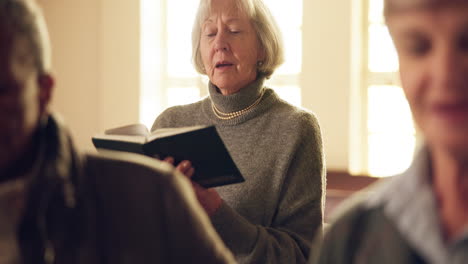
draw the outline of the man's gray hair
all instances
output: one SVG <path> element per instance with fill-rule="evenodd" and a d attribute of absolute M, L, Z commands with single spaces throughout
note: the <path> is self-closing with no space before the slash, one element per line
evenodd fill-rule
<path fill-rule="evenodd" d="M 284 51 L 282 37 L 279 29 L 271 13 L 262 0 L 236 0 L 237 7 L 241 12 L 245 12 L 250 19 L 254 28 L 262 49 L 265 51 L 265 59 L 259 64 L 257 69 L 258 73 L 268 78 L 272 75 L 275 70 L 284 62 Z M 200 41 L 203 24 L 208 17 L 212 8 L 213 0 L 200 0 L 200 4 L 196 16 L 192 32 L 192 59 L 196 70 L 202 74 L 206 74 L 200 52 Z"/>
<path fill-rule="evenodd" d="M 41 10 L 34 0 L 0 0 L 0 22 L 2 25 L 3 30 L 7 30 L 7 34 L 11 34 L 12 38 L 23 37 L 27 39 L 31 47 L 37 69 L 41 73 L 45 73 L 50 71 L 51 63 L 51 54 L 50 42 L 45 21 Z"/>

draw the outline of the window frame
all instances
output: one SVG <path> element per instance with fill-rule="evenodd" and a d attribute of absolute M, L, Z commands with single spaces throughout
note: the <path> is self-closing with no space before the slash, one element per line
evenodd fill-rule
<path fill-rule="evenodd" d="M 398 71 L 374 72 L 370 70 L 370 60 L 369 56 L 370 50 L 370 26 L 378 24 L 386 26 L 383 19 L 381 23 L 369 19 L 371 0 L 361 0 L 356 2 L 353 11 L 353 17 L 352 32 L 354 33 L 352 41 L 353 56 L 351 65 L 358 65 L 357 69 L 351 71 L 353 76 L 351 96 L 350 147 L 350 164 L 349 169 L 352 175 L 367 175 L 375 177 L 385 177 L 390 175 L 384 175 L 380 173 L 374 174 L 371 173 L 370 154 L 370 140 L 373 135 L 383 135 L 392 132 L 383 133 L 370 131 L 368 124 L 370 115 L 369 102 L 369 89 L 373 86 L 396 86 L 401 87 Z M 418 140 L 418 134 L 416 132 L 412 134 L 417 144 Z"/>

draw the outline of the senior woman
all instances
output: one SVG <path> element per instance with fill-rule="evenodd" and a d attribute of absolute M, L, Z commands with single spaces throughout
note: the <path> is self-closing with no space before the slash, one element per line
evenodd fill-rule
<path fill-rule="evenodd" d="M 264 82 L 283 61 L 283 53 L 280 35 L 272 16 L 261 0 L 201 0 L 193 30 L 193 59 L 197 71 L 209 77 L 209 96 L 193 104 L 169 108 L 156 119 L 152 129 L 198 125 L 216 125 L 219 133 L 247 182 L 218 188 L 204 189 L 194 183 L 194 187 L 200 202 L 210 217 L 215 228 L 240 263 L 306 263 L 314 233 L 322 228 L 323 206 L 324 167 L 320 129 L 317 120 L 311 112 L 295 107 L 280 99 L 274 91 L 264 86 Z M 183 161 L 176 166 L 189 177 L 194 173 L 189 161 Z"/>
<path fill-rule="evenodd" d="M 381 186 L 370 196 L 362 198 L 339 218 L 326 235 L 321 251 L 311 262 L 320 263 L 451 263 L 459 264 L 468 262 L 468 0 L 385 0 L 385 14 L 388 27 L 396 47 L 399 58 L 401 82 L 412 111 L 414 119 L 424 137 L 424 145 L 408 170 Z"/>

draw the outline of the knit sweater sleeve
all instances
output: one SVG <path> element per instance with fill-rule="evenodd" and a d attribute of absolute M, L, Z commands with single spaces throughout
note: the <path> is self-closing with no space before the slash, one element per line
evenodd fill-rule
<path fill-rule="evenodd" d="M 157 117 L 153 124 L 151 128 L 151 131 L 155 131 L 156 129 L 168 127 L 177 126 L 173 120 L 175 120 L 177 119 L 172 117 L 177 115 L 174 113 L 176 112 L 175 107 L 174 107 L 166 109 L 162 114 L 161 114 Z"/>
<path fill-rule="evenodd" d="M 307 113 L 301 117 L 298 136 L 294 145 L 294 150 L 290 155 L 289 165 L 286 170 L 273 222 L 267 226 L 254 225 L 248 221 L 224 203 L 212 218 L 212 222 L 228 247 L 232 250 L 239 263 L 306 263 L 314 236 L 322 227 L 323 222 L 324 166 L 320 129 L 314 116 Z"/>

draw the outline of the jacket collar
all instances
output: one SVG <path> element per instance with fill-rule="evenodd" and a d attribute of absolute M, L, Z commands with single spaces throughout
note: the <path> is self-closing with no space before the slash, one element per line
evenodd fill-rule
<path fill-rule="evenodd" d="M 384 209 L 384 214 L 393 222 L 402 235 L 414 249 L 432 263 L 447 263 L 448 258 L 447 251 L 447 247 L 444 242 L 437 213 L 437 206 L 430 179 L 430 159 L 429 152 L 426 146 L 423 146 L 416 156 L 412 164 L 405 173 L 396 176 L 388 182 L 384 182 L 376 191 L 372 193 L 366 204 L 369 207 L 375 207 L 380 206 Z"/>
<path fill-rule="evenodd" d="M 34 166 L 36 170 L 32 172 L 26 207 L 19 234 L 20 243 L 25 263 L 42 263 L 40 259 L 46 263 L 53 263 L 57 250 L 61 252 L 60 248 L 63 248 L 70 236 L 70 230 L 75 229 L 72 225 L 76 222 L 75 216 L 76 212 L 75 208 L 77 199 L 77 187 L 80 174 L 80 161 L 78 153 L 73 148 L 70 136 L 57 117 L 52 115 L 44 119 L 39 128 L 40 151 Z"/>

